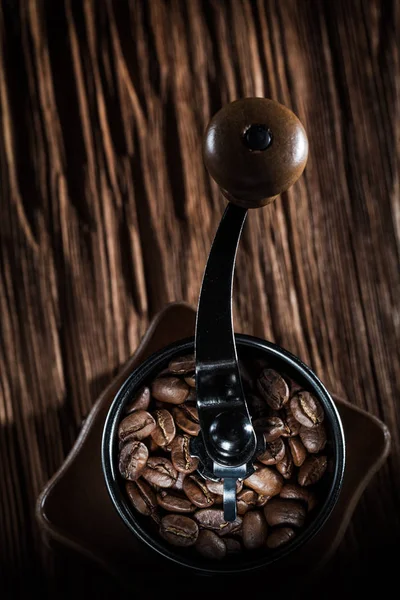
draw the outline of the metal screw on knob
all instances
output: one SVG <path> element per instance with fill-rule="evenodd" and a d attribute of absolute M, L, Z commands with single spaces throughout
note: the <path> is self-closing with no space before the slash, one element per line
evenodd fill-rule
<path fill-rule="evenodd" d="M 244 138 L 244 142 L 247 147 L 250 151 L 264 151 L 269 148 L 272 142 L 272 135 L 270 130 L 264 125 L 252 125 L 245 131 Z"/>

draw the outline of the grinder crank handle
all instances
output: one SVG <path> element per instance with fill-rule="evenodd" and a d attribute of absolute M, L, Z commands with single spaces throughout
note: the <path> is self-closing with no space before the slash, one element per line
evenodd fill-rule
<path fill-rule="evenodd" d="M 261 207 L 271 202 L 297 180 L 305 167 L 308 151 L 308 142 L 303 126 L 291 111 L 274 101 L 262 98 L 249 98 L 231 103 L 219 111 L 212 119 L 205 134 L 203 150 L 205 165 L 230 202 L 224 213 L 210 252 L 205 271 L 198 305 L 195 342 L 197 403 L 201 432 L 191 443 L 191 454 L 200 459 L 199 471 L 207 478 L 224 480 L 224 519 L 232 522 L 236 517 L 236 479 L 244 479 L 254 472 L 253 462 L 264 446 L 264 439 L 255 435 L 243 390 L 237 358 L 232 315 L 232 291 L 236 253 L 248 208 Z"/>

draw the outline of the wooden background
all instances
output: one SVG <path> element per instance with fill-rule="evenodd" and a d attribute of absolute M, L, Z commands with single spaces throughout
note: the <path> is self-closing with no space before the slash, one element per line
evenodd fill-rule
<path fill-rule="evenodd" d="M 81 588 L 105 598 L 108 582 L 87 576 L 88 569 L 56 559 L 42 543 L 33 515 L 35 499 L 46 481 L 62 463 L 96 397 L 135 348 L 151 317 L 168 302 L 182 298 L 195 305 L 205 260 L 225 202 L 205 172 L 201 157 L 201 137 L 210 116 L 225 103 L 242 96 L 269 96 L 291 107 L 304 123 L 310 139 L 310 159 L 303 178 L 269 208 L 250 212 L 238 258 L 235 294 L 236 329 L 276 341 L 310 363 L 329 388 L 387 422 L 393 437 L 392 455 L 364 495 L 334 564 L 337 574 L 343 564 L 354 570 L 400 540 L 400 468 L 399 247 L 400 229 L 399 178 L 400 124 L 399 2 L 388 0 L 167 1 L 163 0 L 2 0 L 0 7 L 0 243 L 0 547 L 2 572 L 42 592 Z"/>

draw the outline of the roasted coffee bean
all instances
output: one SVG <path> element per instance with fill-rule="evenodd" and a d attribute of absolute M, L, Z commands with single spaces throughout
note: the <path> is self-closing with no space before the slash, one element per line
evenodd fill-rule
<path fill-rule="evenodd" d="M 141 478 L 136 481 L 128 481 L 126 484 L 126 490 L 130 501 L 135 509 L 140 513 L 147 516 L 151 515 L 151 513 L 155 511 L 157 507 L 157 503 L 156 496 L 153 489 L 148 484 L 148 483 Z"/>
<path fill-rule="evenodd" d="M 319 455 L 317 456 L 309 456 L 300 468 L 298 475 L 298 483 L 302 486 L 308 486 L 313 484 L 320 480 L 324 474 L 327 467 L 327 457 L 323 455 Z"/>
<path fill-rule="evenodd" d="M 204 508 L 209 507 L 213 505 L 215 500 L 214 495 L 207 489 L 206 485 L 206 481 L 197 475 L 193 474 L 186 476 L 185 480 L 183 483 L 183 490 L 191 502 L 200 508 Z"/>
<path fill-rule="evenodd" d="M 175 436 L 176 431 L 174 419 L 169 411 L 165 409 L 159 409 L 153 412 L 153 417 L 156 423 L 156 428 L 152 431 L 151 436 L 158 446 L 165 448 L 171 443 Z"/>
<path fill-rule="evenodd" d="M 147 480 L 147 482 L 150 486 L 151 488 L 156 494 L 164 489 L 164 488 L 161 487 Z M 172 485 L 171 488 L 172 490 Z"/>
<path fill-rule="evenodd" d="M 288 439 L 288 442 L 293 461 L 293 462 L 296 467 L 300 467 L 306 459 L 307 455 L 307 451 L 299 437 L 293 437 Z"/>
<path fill-rule="evenodd" d="M 179 472 L 178 470 L 178 477 L 175 483 L 169 489 L 176 491 L 183 491 L 183 482 L 186 476 L 185 473 Z"/>
<path fill-rule="evenodd" d="M 283 487 L 280 493 L 281 498 L 301 501 L 305 503 L 309 511 L 313 509 L 316 503 L 316 499 L 314 493 L 309 490 L 294 483 L 287 482 Z"/>
<path fill-rule="evenodd" d="M 295 394 L 300 391 L 301 391 L 305 388 L 294 380 L 292 378 L 285 374 L 285 379 L 289 387 L 290 393 L 290 398 Z"/>
<path fill-rule="evenodd" d="M 300 429 L 300 437 L 304 446 L 309 453 L 315 454 L 321 451 L 325 447 L 327 439 L 326 431 L 324 425 L 322 424 L 316 427 L 310 428 L 302 426 Z"/>
<path fill-rule="evenodd" d="M 178 546 L 185 547 L 194 545 L 198 537 L 199 531 L 197 523 L 189 517 L 175 514 L 169 514 L 162 518 L 160 526 L 160 534 L 164 539 L 173 545 Z"/>
<path fill-rule="evenodd" d="M 196 387 L 195 374 L 193 373 L 194 374 L 190 374 L 184 377 L 185 382 L 192 388 L 194 388 Z"/>
<path fill-rule="evenodd" d="M 168 372 L 181 375 L 185 375 L 194 371 L 195 367 L 195 361 L 194 354 L 190 354 L 188 355 L 179 357 L 171 360 L 168 366 Z"/>
<path fill-rule="evenodd" d="M 270 500 L 271 496 L 266 495 L 258 494 L 256 502 L 256 507 L 262 507 Z"/>
<path fill-rule="evenodd" d="M 260 431 L 263 433 L 266 442 L 270 442 L 275 440 L 286 433 L 285 425 L 283 421 L 280 417 L 276 416 L 269 417 L 264 417 L 257 419 L 253 422 L 254 427 L 257 432 Z"/>
<path fill-rule="evenodd" d="M 190 389 L 189 394 L 185 402 L 191 405 L 196 405 L 197 397 L 195 388 L 188 388 Z"/>
<path fill-rule="evenodd" d="M 294 395 L 290 402 L 290 407 L 294 416 L 299 423 L 304 426 L 310 428 L 320 425 L 324 419 L 324 412 L 322 406 L 316 398 L 307 391 L 301 391 Z"/>
<path fill-rule="evenodd" d="M 190 388 L 185 382 L 177 377 L 159 377 L 152 383 L 152 394 L 155 399 L 165 403 L 174 404 L 182 404 L 188 397 Z"/>
<path fill-rule="evenodd" d="M 295 527 L 303 527 L 306 515 L 306 508 L 299 502 L 278 498 L 273 498 L 264 506 L 264 514 L 268 525 L 272 526 L 287 525 Z"/>
<path fill-rule="evenodd" d="M 295 418 L 290 408 L 290 405 L 287 405 L 283 411 L 281 411 L 281 417 L 284 424 L 284 430 L 282 434 L 283 437 L 294 437 L 298 435 L 300 431 L 301 426 L 299 422 Z"/>
<path fill-rule="evenodd" d="M 128 440 L 142 440 L 152 433 L 156 426 L 155 420 L 148 411 L 141 410 L 137 410 L 132 413 L 123 419 L 119 426 L 119 439 L 124 442 Z"/>
<path fill-rule="evenodd" d="M 276 468 L 281 475 L 286 479 L 290 479 L 292 477 L 293 471 L 294 466 L 292 456 L 289 450 L 290 449 L 287 449 L 284 457 L 283 460 L 276 464 Z"/>
<path fill-rule="evenodd" d="M 237 511 L 239 515 L 243 515 L 249 510 L 255 507 L 258 497 L 257 493 L 253 490 L 245 488 L 237 494 Z"/>
<path fill-rule="evenodd" d="M 143 478 L 149 482 L 161 488 L 169 488 L 176 482 L 178 474 L 171 462 L 167 459 L 162 457 L 151 457 L 147 460 L 147 464 L 142 473 Z"/>
<path fill-rule="evenodd" d="M 224 536 L 223 540 L 225 544 L 227 554 L 238 554 L 242 551 L 242 547 L 240 541 L 233 538 L 227 537 Z"/>
<path fill-rule="evenodd" d="M 284 459 L 285 453 L 285 446 L 283 440 L 279 438 L 271 442 L 266 442 L 266 447 L 265 452 L 257 457 L 257 460 L 261 462 L 266 465 L 272 465 L 276 464 Z"/>
<path fill-rule="evenodd" d="M 189 435 L 177 435 L 171 444 L 171 461 L 177 471 L 187 474 L 194 472 L 197 468 L 199 463 L 198 459 L 190 455 L 190 449 L 189 445 L 190 441 Z"/>
<path fill-rule="evenodd" d="M 267 537 L 268 528 L 263 512 L 254 510 L 246 513 L 243 518 L 242 531 L 242 535 L 243 543 L 245 548 L 251 550 L 259 548 L 265 545 Z"/>
<path fill-rule="evenodd" d="M 172 412 L 177 426 L 181 429 L 186 433 L 193 436 L 197 436 L 200 430 L 200 427 L 198 413 L 196 406 L 186 403 L 179 406 L 173 408 Z"/>
<path fill-rule="evenodd" d="M 151 513 L 150 518 L 155 522 L 157 526 L 160 526 L 161 522 L 161 517 L 158 511 L 153 511 L 155 512 Z"/>
<path fill-rule="evenodd" d="M 149 451 L 150 454 L 154 454 L 156 452 L 160 450 L 160 448 L 153 438 L 151 436 L 143 440 L 143 442 L 147 447 Z"/>
<path fill-rule="evenodd" d="M 205 482 L 207 488 L 212 494 L 217 495 L 223 495 L 223 479 L 220 481 L 214 481 L 207 479 Z M 236 484 L 236 493 L 238 494 L 243 488 L 243 481 L 237 479 Z"/>
<path fill-rule="evenodd" d="M 170 512 L 183 513 L 190 513 L 196 511 L 196 506 L 192 504 L 188 498 L 182 493 L 175 492 L 162 490 L 158 493 L 156 497 L 158 505 Z"/>
<path fill-rule="evenodd" d="M 123 478 L 133 481 L 137 480 L 145 468 L 149 455 L 147 447 L 143 443 L 136 440 L 128 441 L 123 447 L 120 453 L 119 460 L 119 470 Z"/>
<path fill-rule="evenodd" d="M 247 395 L 246 394 L 246 398 L 249 409 L 251 415 L 254 420 L 265 417 L 269 416 L 270 412 L 269 407 L 265 401 L 258 396 L 251 393 Z"/>
<path fill-rule="evenodd" d="M 233 534 L 237 534 L 241 531 L 242 525 L 242 519 L 239 515 L 233 522 L 226 522 L 224 519 L 224 514 L 223 510 L 213 508 L 205 509 L 199 510 L 193 515 L 200 527 L 214 531 L 222 536 Z"/>
<path fill-rule="evenodd" d="M 135 399 L 125 409 L 125 414 L 129 414 L 137 410 L 147 410 L 149 406 L 151 398 L 150 388 L 146 386 L 139 390 L 139 392 L 135 395 Z"/>
<path fill-rule="evenodd" d="M 262 371 L 257 381 L 257 386 L 260 394 L 263 398 L 273 410 L 279 410 L 289 401 L 289 389 L 286 382 L 281 375 L 272 369 L 267 368 Z"/>
<path fill-rule="evenodd" d="M 267 547 L 271 549 L 277 548 L 287 543 L 295 537 L 295 532 L 292 528 L 288 527 L 281 527 L 276 529 L 272 529 L 267 539 Z"/>
<path fill-rule="evenodd" d="M 277 495 L 280 491 L 283 485 L 283 481 L 282 476 L 270 467 L 264 467 L 256 470 L 251 476 L 244 480 L 244 485 L 256 491 L 258 494 L 271 497 Z"/>
<path fill-rule="evenodd" d="M 210 559 L 215 560 L 219 560 L 223 559 L 226 555 L 227 551 L 226 546 L 224 540 L 212 531 L 204 529 L 199 531 L 199 534 L 195 546 L 196 550 L 203 556 Z"/>

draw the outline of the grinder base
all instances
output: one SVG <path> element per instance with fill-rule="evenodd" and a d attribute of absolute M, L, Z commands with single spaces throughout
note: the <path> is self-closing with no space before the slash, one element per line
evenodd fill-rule
<path fill-rule="evenodd" d="M 59 470 L 48 483 L 38 499 L 36 514 L 41 529 L 50 543 L 69 548 L 91 559 L 118 578 L 120 582 L 137 589 L 135 572 L 171 571 L 173 567 L 134 538 L 122 522 L 114 508 L 107 492 L 101 465 L 100 446 L 105 418 L 117 391 L 134 368 L 157 350 L 177 340 L 193 335 L 195 323 L 195 310 L 185 303 L 175 303 L 166 307 L 154 318 L 134 355 L 129 359 L 118 375 L 93 406 L 69 455 Z M 374 474 L 382 465 L 388 455 L 390 444 L 390 435 L 385 425 L 376 418 L 338 398 L 334 399 L 342 420 L 347 446 L 347 460 L 342 491 L 332 514 L 320 532 L 297 552 L 276 564 L 268 567 L 268 572 L 287 573 L 289 563 L 293 578 L 306 578 L 323 566 L 334 553 L 343 537 L 361 494 Z M 259 572 L 240 576 L 257 581 Z M 193 573 L 188 570 L 186 575 L 193 578 Z"/>

